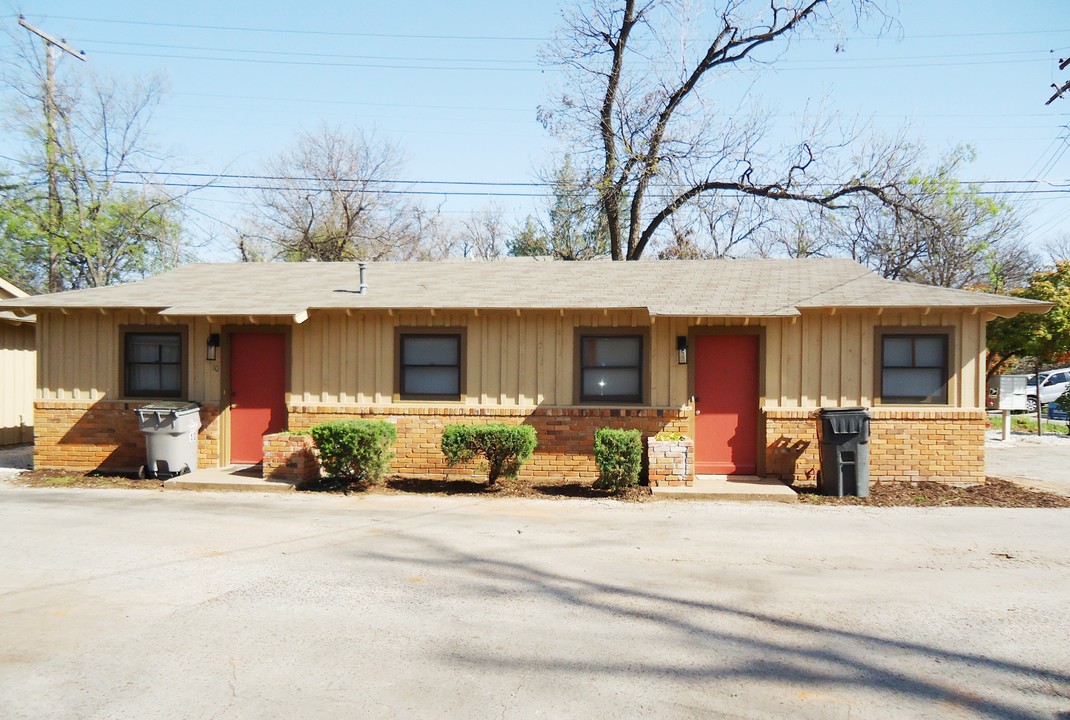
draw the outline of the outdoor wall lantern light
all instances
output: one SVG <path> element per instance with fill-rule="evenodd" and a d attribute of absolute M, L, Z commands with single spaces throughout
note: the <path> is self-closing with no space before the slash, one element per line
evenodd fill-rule
<path fill-rule="evenodd" d="M 687 365 L 687 336 L 678 336 L 677 341 L 678 363 L 682 365 Z"/>
<path fill-rule="evenodd" d="M 215 361 L 217 358 L 217 351 L 220 345 L 220 334 L 216 333 L 211 333 L 207 339 L 207 346 L 206 359 L 210 361 Z"/>

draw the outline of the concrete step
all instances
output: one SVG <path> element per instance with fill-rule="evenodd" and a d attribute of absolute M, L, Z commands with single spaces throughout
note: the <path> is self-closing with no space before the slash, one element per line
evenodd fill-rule
<path fill-rule="evenodd" d="M 202 490 L 252 492 L 295 492 L 295 486 L 291 483 L 269 480 L 260 477 L 260 466 L 230 466 L 222 468 L 211 468 L 201 469 L 164 481 L 163 488 L 170 490 Z"/>
<path fill-rule="evenodd" d="M 658 498 L 679 499 L 779 502 L 792 503 L 798 500 L 796 492 L 776 478 L 763 478 L 755 476 L 731 475 L 697 475 L 692 486 L 657 486 L 652 488 L 652 493 Z"/>

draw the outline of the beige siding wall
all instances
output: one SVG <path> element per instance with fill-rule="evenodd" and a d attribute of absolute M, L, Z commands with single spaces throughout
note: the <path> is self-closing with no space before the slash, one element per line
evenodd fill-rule
<path fill-rule="evenodd" d="M 30 323 L 11 323 L 0 321 L 0 445 L 24 442 L 31 440 L 29 431 L 24 429 L 33 426 L 33 401 L 36 378 L 35 326 Z"/>
<path fill-rule="evenodd" d="M 873 405 L 876 379 L 876 336 L 878 327 L 947 327 L 952 329 L 950 406 L 971 408 L 984 407 L 984 315 L 977 313 L 903 311 L 869 312 L 808 312 L 794 319 L 655 318 L 653 322 L 641 311 L 605 312 L 447 312 L 354 313 L 316 312 L 304 323 L 292 326 L 290 405 L 384 405 L 392 403 L 395 380 L 395 334 L 398 327 L 465 328 L 467 334 L 466 405 L 510 407 L 574 405 L 574 340 L 576 328 L 640 327 L 650 331 L 650 406 L 677 407 L 689 403 L 689 366 L 676 363 L 676 337 L 724 327 L 762 327 L 764 350 L 763 408 L 811 408 L 821 406 Z M 119 398 L 120 326 L 127 325 L 185 326 L 189 330 L 188 394 L 190 399 L 210 404 L 221 400 L 223 362 L 203 359 L 207 335 L 240 323 L 203 318 L 169 321 L 136 312 L 73 311 L 69 314 L 49 313 L 41 319 L 39 399 L 89 401 Z M 270 325 L 277 321 L 260 320 L 258 326 Z"/>
<path fill-rule="evenodd" d="M 208 333 L 223 331 L 219 320 L 209 322 L 206 318 L 166 320 L 151 313 L 144 315 L 137 311 L 99 312 L 73 311 L 65 315 L 54 311 L 39 316 L 40 344 L 45 351 L 41 357 L 37 400 L 83 401 L 116 400 L 121 399 L 120 357 L 121 331 L 122 326 L 158 326 L 162 329 L 187 328 L 188 340 L 186 379 L 189 399 L 204 403 L 219 402 L 221 389 L 221 359 L 213 363 L 204 359 Z"/>
<path fill-rule="evenodd" d="M 765 395 L 762 406 L 769 408 L 809 408 L 825 406 L 872 406 L 877 392 L 877 336 L 880 329 L 911 328 L 950 328 L 949 363 L 952 375 L 948 391 L 948 404 L 955 407 L 984 408 L 985 318 L 982 313 L 903 311 L 868 312 L 844 311 L 833 313 L 806 312 L 794 322 L 787 320 L 764 321 L 766 342 Z"/>

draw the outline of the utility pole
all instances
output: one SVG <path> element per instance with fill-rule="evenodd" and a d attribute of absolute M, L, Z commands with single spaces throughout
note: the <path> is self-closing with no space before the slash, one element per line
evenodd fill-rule
<path fill-rule="evenodd" d="M 1044 105 L 1049 105 L 1068 91 L 1070 91 L 1070 81 L 1066 81 L 1062 86 L 1053 83 L 1052 87 L 1055 91 L 1051 98 Z M 1065 59 L 1060 59 L 1059 68 L 1061 70 L 1066 70 L 1070 65 L 1070 58 Z"/>
<path fill-rule="evenodd" d="M 54 94 L 55 48 L 59 49 L 81 61 L 86 62 L 84 53 L 73 49 L 62 39 L 57 39 L 29 24 L 21 14 L 18 23 L 24 28 L 44 41 L 45 47 L 45 83 L 43 97 L 43 106 L 45 122 L 45 142 L 46 170 L 48 185 L 49 217 L 49 238 L 48 287 L 50 292 L 56 292 L 61 290 L 58 262 L 57 242 L 62 226 L 62 207 L 59 196 L 59 172 L 57 160 L 59 153 L 59 139 L 55 120 L 57 112 Z"/>

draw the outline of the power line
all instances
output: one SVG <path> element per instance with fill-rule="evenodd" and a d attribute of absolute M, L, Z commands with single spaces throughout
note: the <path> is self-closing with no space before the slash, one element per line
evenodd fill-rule
<path fill-rule="evenodd" d="M 215 173 L 191 171 L 156 171 L 153 175 L 165 177 L 180 177 L 212 179 L 274 181 L 321 182 L 325 178 L 309 176 L 290 176 L 253 173 Z M 496 181 L 405 179 L 380 179 L 375 182 L 383 184 L 410 185 L 436 185 L 494 187 L 554 187 L 554 182 L 538 181 Z M 1062 182 L 1037 178 L 1029 179 L 961 180 L 960 184 L 972 186 L 1037 184 L 1049 186 L 1060 191 L 1070 190 L 1070 178 Z M 358 178 L 335 178 L 339 182 L 360 182 Z M 119 174 L 142 174 L 131 171 L 119 171 Z M 823 183 L 818 186 L 833 187 L 828 183 Z"/>
<path fill-rule="evenodd" d="M 550 39 L 543 37 L 519 36 L 458 35 L 382 33 L 289 29 L 253 27 L 207 25 L 183 23 L 172 23 L 63 16 L 51 16 L 52 18 L 72 21 L 132 25 L 151 27 L 167 27 L 181 29 L 201 29 L 219 31 L 229 31 L 299 35 L 401 39 L 431 39 L 493 41 L 529 41 L 542 42 Z"/>
<path fill-rule="evenodd" d="M 133 25 L 151 27 L 165 27 L 181 29 L 200 29 L 218 31 L 290 34 L 320 36 L 354 37 L 398 39 L 432 39 L 488 41 L 517 41 L 546 42 L 552 38 L 545 36 L 448 35 L 444 34 L 412 34 L 314 30 L 289 28 L 285 29 L 243 26 L 208 25 L 185 23 L 173 23 L 52 15 L 53 19 L 106 24 Z M 977 37 L 993 37 L 1021 35 L 1065 34 L 1070 33 L 1070 29 L 1045 29 L 1039 30 L 1004 31 L 972 33 L 946 33 L 903 35 L 902 40 Z M 848 40 L 878 40 L 879 36 L 862 35 L 844 38 Z"/>
<path fill-rule="evenodd" d="M 307 104 L 324 104 L 375 107 L 407 109 L 440 110 L 460 110 L 484 112 L 501 112 L 532 113 L 534 108 L 517 108 L 474 106 L 436 105 L 395 103 L 381 103 L 362 101 L 302 98 L 284 98 L 260 96 L 246 96 L 216 93 L 202 93 L 176 92 L 170 94 L 178 96 L 217 98 L 226 99 L 261 101 L 275 103 L 287 102 Z M 1050 114 L 1038 114 L 1049 118 Z M 1007 117 L 1015 117 L 1008 114 Z"/>
<path fill-rule="evenodd" d="M 83 44 L 96 44 L 129 47 L 136 47 L 204 52 L 244 53 L 260 55 L 271 55 L 288 57 L 335 58 L 345 60 L 370 60 L 416 62 L 448 62 L 503 63 L 537 65 L 536 61 L 525 59 L 449 57 L 382 56 L 378 55 L 358 55 L 331 53 L 321 53 L 233 48 L 162 44 L 99 40 L 83 40 Z"/>
<path fill-rule="evenodd" d="M 144 43 L 123 41 L 85 39 L 82 43 L 127 47 L 134 47 L 203 52 L 241 53 L 287 57 L 333 58 L 343 60 L 372 60 L 406 62 L 456 62 L 501 63 L 544 66 L 547 65 L 530 59 L 448 57 L 361 55 L 273 50 L 244 49 L 244 48 Z M 1045 56 L 1036 59 L 1047 59 L 1048 51 L 1032 49 L 1028 50 L 973 53 L 950 53 L 927 55 L 908 55 L 891 58 L 873 57 L 851 57 L 850 61 L 861 62 L 882 62 L 892 59 L 899 61 L 965 58 L 1004 58 L 1008 56 Z M 788 58 L 781 58 L 777 63 L 789 65 L 799 61 Z"/>
<path fill-rule="evenodd" d="M 382 189 L 378 188 L 370 192 L 387 195 L 456 197 L 498 197 L 539 198 L 550 197 L 551 193 L 450 190 L 416 190 Z M 313 185 L 299 187 L 271 185 L 237 184 L 221 184 L 189 183 L 173 181 L 151 183 L 160 187 L 188 188 L 197 190 L 214 189 L 237 190 L 256 190 L 267 191 L 284 190 L 306 192 L 322 192 L 332 189 Z M 1002 190 L 979 190 L 977 194 L 991 196 L 1020 195 L 1063 195 L 1070 198 L 1070 187 L 1055 189 Z M 134 180 L 114 180 L 117 185 L 143 185 L 147 183 Z M 664 199 L 672 197 L 665 194 Z"/>
<path fill-rule="evenodd" d="M 538 73 L 544 70 L 537 68 L 450 66 L 424 65 L 394 65 L 379 63 L 357 63 L 296 61 L 227 57 L 181 55 L 97 50 L 94 54 L 103 55 L 156 58 L 165 59 L 195 60 L 219 62 L 236 62 L 272 65 L 285 65 L 303 67 L 364 68 L 406 70 L 471 71 L 520 72 Z"/>

